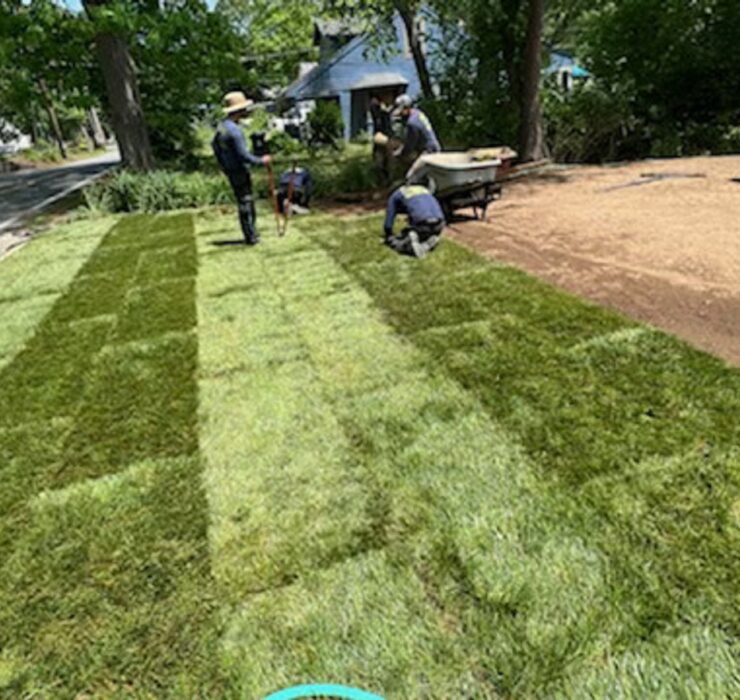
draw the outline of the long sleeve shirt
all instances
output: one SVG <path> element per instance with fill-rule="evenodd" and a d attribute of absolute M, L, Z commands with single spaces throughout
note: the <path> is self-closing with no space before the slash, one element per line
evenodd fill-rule
<path fill-rule="evenodd" d="M 386 235 L 391 235 L 396 217 L 400 214 L 407 214 L 410 226 L 412 226 L 432 221 L 444 221 L 444 215 L 440 205 L 436 198 L 424 187 L 416 185 L 402 187 L 396 190 L 388 200 L 384 230 Z"/>
<path fill-rule="evenodd" d="M 415 153 L 435 153 L 441 151 L 441 147 L 430 121 L 426 114 L 417 109 L 413 109 L 407 121 L 405 141 L 401 153 L 401 157 L 407 157 Z"/>
<path fill-rule="evenodd" d="M 262 159 L 254 155 L 248 151 L 243 133 L 240 127 L 232 119 L 225 119 L 219 124 L 212 142 L 214 153 L 222 169 L 227 175 L 238 172 L 251 165 L 258 166 L 263 164 Z"/>

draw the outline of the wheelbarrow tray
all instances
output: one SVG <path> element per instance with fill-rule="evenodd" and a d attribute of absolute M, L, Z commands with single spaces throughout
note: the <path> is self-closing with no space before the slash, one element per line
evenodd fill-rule
<path fill-rule="evenodd" d="M 501 164 L 501 159 L 476 160 L 472 154 L 461 152 L 451 152 L 426 155 L 423 164 L 415 176 L 415 180 L 425 177 L 429 180 L 430 190 L 439 197 L 444 197 L 451 194 L 473 190 L 495 181 L 497 171 Z"/>

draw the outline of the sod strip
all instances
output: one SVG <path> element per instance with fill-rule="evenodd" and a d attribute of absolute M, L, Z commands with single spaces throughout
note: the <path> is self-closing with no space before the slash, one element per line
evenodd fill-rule
<path fill-rule="evenodd" d="M 450 560 L 455 577 L 480 610 L 467 629 L 491 652 L 487 666 L 499 676 L 502 690 L 519 694 L 594 695 L 607 686 L 624 695 L 644 696 L 656 690 L 680 695 L 689 684 L 700 696 L 735 695 L 740 688 L 738 661 L 738 529 L 740 374 L 675 340 L 563 295 L 507 267 L 484 265 L 479 257 L 447 243 L 424 264 L 390 255 L 377 243 L 375 219 L 350 225 L 326 220 L 309 232 L 370 293 L 394 328 L 426 353 L 425 366 L 441 369 L 480 400 L 488 413 L 517 434 L 539 469 L 546 507 L 540 516 L 523 520 L 528 529 L 558 527 L 571 535 L 556 551 L 546 546 L 519 591 L 502 597 L 483 563 L 474 566 L 457 552 Z M 559 610 L 576 625 L 574 633 L 562 624 L 533 625 L 532 604 L 549 594 L 555 622 Z M 503 649 L 519 649 L 519 657 L 500 656 L 488 626 L 509 616 L 513 635 Z M 503 571 L 520 569 L 516 561 L 508 561 Z M 561 558 L 568 550 L 581 567 Z"/>
<path fill-rule="evenodd" d="M 128 217 L 113 227 L 42 322 L 26 346 L 0 374 L 0 466 L 3 475 L 0 586 L 0 692 L 12 697 L 69 697 L 88 696 L 187 697 L 219 695 L 219 680 L 211 662 L 217 637 L 207 545 L 207 509 L 202 489 L 196 427 L 197 395 L 194 289 L 195 255 L 193 222 L 190 215 Z"/>
<path fill-rule="evenodd" d="M 332 392 L 295 315 L 321 304 L 324 286 L 344 287 L 345 277 L 326 255 L 296 239 L 288 239 L 275 250 L 258 251 L 234 249 L 214 254 L 209 245 L 219 237 L 219 220 L 203 225 L 199 305 L 201 344 L 201 437 L 207 466 L 206 477 L 213 522 L 211 530 L 214 570 L 235 611 L 224 642 L 225 660 L 232 671 L 235 685 L 245 697 L 258 697 L 278 687 L 322 677 L 392 691 L 422 687 L 459 687 L 466 675 L 465 661 L 440 628 L 437 612 L 425 597 L 423 586 L 405 564 L 387 553 L 385 495 L 338 419 Z M 353 302 L 341 293 L 324 312 L 347 313 Z M 317 321 L 316 332 L 328 327 L 324 315 Z M 352 367 L 345 361 L 342 374 L 349 380 Z M 260 288 L 242 289 L 257 279 Z M 369 381 L 367 367 L 356 366 Z"/>
<path fill-rule="evenodd" d="M 105 234 L 115 222 L 113 218 L 107 217 L 86 222 L 65 225 L 55 229 L 50 233 L 34 239 L 20 251 L 0 262 L 0 369 L 11 361 L 31 336 L 35 328 L 64 291 Z"/>
<path fill-rule="evenodd" d="M 569 666 L 582 674 L 598 668 L 623 620 L 608 598 L 607 572 L 599 552 L 586 547 L 578 535 L 559 522 L 564 498 L 543 488 L 539 473 L 486 414 L 480 405 L 454 382 L 425 367 L 425 357 L 395 337 L 351 278 L 303 238 L 275 242 L 259 251 L 233 251 L 215 256 L 206 247 L 213 237 L 205 226 L 203 251 L 209 259 L 199 284 L 200 320 L 204 337 L 225 337 L 214 330 L 218 322 L 241 328 L 228 337 L 250 337 L 251 343 L 232 345 L 230 356 L 214 346 L 214 355 L 200 358 L 219 383 L 246 376 L 201 409 L 207 422 L 219 399 L 219 420 L 236 427 L 225 415 L 245 416 L 243 405 L 257 400 L 260 408 L 241 429 L 240 449 L 229 464 L 229 429 L 204 431 L 211 504 L 239 503 L 230 516 L 222 510 L 212 533 L 215 563 L 245 554 L 244 568 L 255 558 L 268 560 L 286 576 L 265 576 L 263 590 L 240 589 L 244 603 L 234 616 L 225 640 L 226 658 L 243 693 L 253 697 L 279 686 L 321 678 L 364 685 L 393 697 L 458 696 L 492 697 L 515 692 L 556 692 Z M 353 508 L 366 511 L 374 547 L 344 560 L 322 557 L 322 539 L 332 541 L 323 510 L 318 531 L 310 503 L 328 455 L 337 455 L 336 444 L 342 444 L 341 462 L 331 466 L 355 474 L 362 491 Z M 280 429 L 271 440 L 306 429 L 281 423 L 284 401 L 293 387 L 312 392 L 311 401 L 333 415 L 345 435 L 328 434 L 320 445 L 306 440 L 290 443 L 291 482 L 278 491 L 269 481 L 281 481 L 284 462 L 274 461 L 264 482 L 251 484 L 234 475 L 277 455 L 257 440 L 260 424 L 276 424 Z M 309 357 L 286 381 L 280 374 L 286 357 Z M 627 671 L 620 683 L 627 693 L 638 686 L 641 675 Z M 211 458 L 229 465 L 219 482 L 212 475 Z M 272 378 L 259 378 L 260 365 L 269 362 L 273 348 Z M 303 350 L 278 354 L 279 346 L 291 343 Z M 228 359 L 229 367 L 220 372 L 214 358 Z M 238 301 L 227 310 L 221 304 L 233 295 Z M 228 276 L 229 269 L 237 271 L 244 281 Z M 239 584 L 221 577 L 233 591 Z M 311 373 L 311 386 L 300 383 Z M 228 547 L 219 544 L 228 532 Z M 334 512 L 336 522 L 347 516 Z"/>

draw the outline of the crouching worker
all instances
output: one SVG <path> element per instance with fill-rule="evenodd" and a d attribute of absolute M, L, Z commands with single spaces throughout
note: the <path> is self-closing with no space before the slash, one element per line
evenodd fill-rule
<path fill-rule="evenodd" d="M 269 165 L 270 156 L 258 157 L 250 153 L 247 149 L 244 137 L 238 122 L 245 117 L 249 108 L 253 103 L 241 92 L 230 92 L 224 98 L 224 107 L 225 119 L 219 124 L 212 143 L 213 150 L 221 168 L 229 180 L 237 202 L 241 227 L 247 245 L 256 245 L 260 240 L 256 230 L 256 217 L 249 166 Z"/>
<path fill-rule="evenodd" d="M 384 243 L 400 253 L 422 258 L 437 246 L 445 225 L 444 215 L 438 200 L 423 185 L 407 185 L 396 190 L 389 198 L 384 226 Z M 400 214 L 406 214 L 409 223 L 403 230 L 401 236 L 394 236 L 393 227 L 396 217 Z"/>
<path fill-rule="evenodd" d="M 313 190 L 313 181 L 310 172 L 306 169 L 295 166 L 293 168 L 284 172 L 279 178 L 278 191 L 277 195 L 280 214 L 286 214 L 286 203 L 289 199 L 291 207 L 291 213 L 299 214 L 307 214 Z"/>

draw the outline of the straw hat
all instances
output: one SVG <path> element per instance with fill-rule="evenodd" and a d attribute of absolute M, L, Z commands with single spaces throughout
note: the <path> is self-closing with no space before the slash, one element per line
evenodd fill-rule
<path fill-rule="evenodd" d="M 223 108 L 224 113 L 228 115 L 236 112 L 245 111 L 251 107 L 254 104 L 252 100 L 248 99 L 244 93 L 240 91 L 226 93 L 223 100 L 224 107 Z"/>

